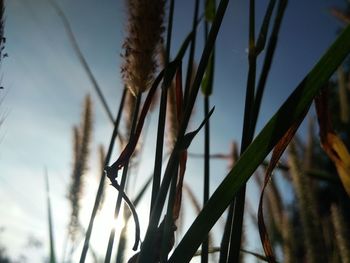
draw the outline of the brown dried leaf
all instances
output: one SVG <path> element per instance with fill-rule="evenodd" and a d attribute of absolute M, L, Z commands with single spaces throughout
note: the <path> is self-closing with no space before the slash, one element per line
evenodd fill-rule
<path fill-rule="evenodd" d="M 263 198 L 266 187 L 270 179 L 273 169 L 277 166 L 278 162 L 284 151 L 292 139 L 305 116 L 307 112 L 309 107 L 305 111 L 300 117 L 287 131 L 274 148 L 270 162 L 266 170 L 264 182 L 259 202 L 258 215 L 258 222 L 259 232 L 263 247 L 267 260 L 271 263 L 275 263 L 276 261 L 266 228 L 264 220 L 263 211 Z"/>
<path fill-rule="evenodd" d="M 331 123 L 330 116 L 328 109 L 327 91 L 324 91 L 317 97 L 315 99 L 316 110 L 320 129 L 320 138 L 322 147 L 335 166 L 339 175 L 341 181 L 348 195 L 350 196 L 350 155 L 347 148 L 344 143 L 338 135 L 334 131 Z"/>

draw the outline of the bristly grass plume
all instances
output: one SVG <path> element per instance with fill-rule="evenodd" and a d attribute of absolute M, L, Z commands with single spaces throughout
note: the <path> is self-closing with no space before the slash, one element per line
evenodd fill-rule
<path fill-rule="evenodd" d="M 74 146 L 73 151 L 74 155 L 73 157 L 74 161 L 73 165 L 73 169 L 68 197 L 71 205 L 71 217 L 69 225 L 69 232 L 71 236 L 71 240 L 75 242 L 75 236 L 78 230 L 79 226 L 79 221 L 80 201 L 82 197 L 83 191 L 83 177 L 86 172 L 88 159 L 89 157 L 92 132 L 92 105 L 90 96 L 86 96 L 84 104 L 84 111 L 82 117 L 82 121 L 79 127 L 74 127 Z"/>
<path fill-rule="evenodd" d="M 128 20 L 127 27 L 128 35 L 125 40 L 123 47 L 124 47 L 124 54 L 122 55 L 124 59 L 124 63 L 122 67 L 122 75 L 125 83 L 134 96 L 147 90 L 152 83 L 154 74 L 156 67 L 156 60 L 157 48 L 162 40 L 161 35 L 164 30 L 163 26 L 164 8 L 164 0 L 153 0 L 149 1 L 139 0 L 131 0 L 126 2 L 128 9 Z"/>

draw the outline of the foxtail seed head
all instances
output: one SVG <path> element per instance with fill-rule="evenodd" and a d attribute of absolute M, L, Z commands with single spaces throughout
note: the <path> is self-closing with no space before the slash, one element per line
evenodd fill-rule
<path fill-rule="evenodd" d="M 128 34 L 123 45 L 124 53 L 122 56 L 124 60 L 121 71 L 125 83 L 134 96 L 147 90 L 153 81 L 153 77 L 156 67 L 156 61 L 157 47 L 162 40 L 164 9 L 164 0 L 130 0 L 126 2 L 129 14 L 127 30 Z"/>

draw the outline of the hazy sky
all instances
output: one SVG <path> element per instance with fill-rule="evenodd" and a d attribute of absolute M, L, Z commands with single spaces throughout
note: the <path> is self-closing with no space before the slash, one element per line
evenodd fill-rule
<path fill-rule="evenodd" d="M 92 95 L 94 103 L 94 130 L 92 154 L 89 164 L 89 179 L 86 186 L 83 215 L 90 215 L 99 171 L 97 149 L 99 144 L 107 145 L 112 127 L 95 94 L 73 50 L 60 19 L 46 0 L 7 0 L 5 34 L 7 39 L 5 51 L 10 55 L 3 60 L 1 68 L 2 84 L 6 89 L 0 93 L 3 100 L 0 106 L 0 114 L 5 113 L 6 119 L 0 130 L 0 226 L 4 227 L 0 240 L 14 259 L 22 253 L 30 257 L 28 262 L 40 262 L 48 253 L 48 238 L 44 184 L 44 166 L 48 169 L 52 192 L 57 254 L 60 259 L 69 209 L 66 197 L 72 163 L 72 127 L 80 121 L 83 99 L 88 92 Z M 282 27 L 275 60 L 267 85 L 258 130 L 265 123 L 316 62 L 320 56 L 332 42 L 340 25 L 329 13 L 329 8 L 335 6 L 342 7 L 345 0 L 296 0 L 290 1 Z M 228 152 L 232 140 L 240 141 L 243 115 L 244 92 L 247 74 L 247 57 L 248 1 L 233 0 L 230 4 L 218 36 L 214 93 L 210 102 L 216 109 L 211 119 L 212 131 L 212 152 Z M 57 0 L 69 19 L 80 46 L 107 99 L 110 108 L 116 113 L 121 93 L 120 66 L 126 14 L 124 1 L 112 0 Z M 193 1 L 177 0 L 176 2 L 172 51 L 173 57 L 191 27 Z M 142 179 L 149 174 L 152 166 L 157 114 L 153 114 L 150 121 L 143 158 L 139 173 Z M 188 166 L 188 181 L 201 186 L 202 161 L 190 159 Z M 225 175 L 228 165 L 222 161 L 214 161 L 212 167 L 212 191 Z M 46 244 L 39 250 L 25 248 L 28 236 L 34 236 Z M 191 127 L 196 127 L 202 118 L 202 99 L 200 95 Z M 102 244 L 101 255 L 103 255 L 109 228 L 101 228 L 101 237 L 95 237 L 95 243 Z M 115 192 L 110 189 L 110 198 L 103 213 L 111 219 Z M 257 1 L 257 24 L 259 29 L 263 11 L 268 1 Z M 189 151 L 199 153 L 202 149 L 202 135 L 198 135 Z M 203 32 L 200 26 L 198 36 L 198 45 L 196 57 L 198 62 L 203 46 Z M 251 251 L 260 249 L 259 242 L 250 245 Z M 140 215 L 148 212 L 146 206 L 139 211 Z M 87 225 L 87 218 L 83 217 L 82 224 Z M 258 194 L 252 190 L 251 194 L 255 199 Z M 144 180 L 138 180 L 135 189 Z M 117 151 L 112 159 L 117 159 Z"/>

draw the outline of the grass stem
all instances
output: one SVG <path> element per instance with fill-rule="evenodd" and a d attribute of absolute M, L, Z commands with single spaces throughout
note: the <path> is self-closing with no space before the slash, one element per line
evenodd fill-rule
<path fill-rule="evenodd" d="M 128 160 L 125 165 L 123 169 L 123 171 L 120 186 L 120 190 L 118 191 L 118 195 L 116 203 L 115 211 L 114 216 L 115 222 L 118 218 L 120 213 L 121 204 L 126 183 L 129 165 L 129 160 Z M 141 94 L 143 93 L 139 93 L 136 99 L 136 103 L 133 114 L 133 118 L 132 125 L 130 133 L 130 137 L 134 135 L 139 112 L 141 99 Z M 113 247 L 115 234 L 115 229 L 114 225 L 111 229 L 108 243 L 104 262 L 106 263 L 110 263 L 111 256 Z"/>
<path fill-rule="evenodd" d="M 159 190 L 161 179 L 162 161 L 164 141 L 165 122 L 166 118 L 166 114 L 168 95 L 168 84 L 163 80 L 161 95 L 159 114 L 157 133 L 157 138 L 155 158 L 154 168 L 154 172 L 152 190 L 151 203 L 150 214 L 152 213 L 153 207 Z M 167 68 L 169 62 L 170 54 L 171 40 L 173 19 L 174 5 L 174 0 L 171 0 L 170 5 L 168 24 L 167 37 L 166 49 L 165 62 L 165 68 Z"/>
<path fill-rule="evenodd" d="M 193 18 L 193 22 L 192 27 L 193 37 L 191 43 L 189 56 L 188 61 L 186 79 L 184 95 L 184 105 L 188 104 L 187 103 L 187 101 L 190 91 L 191 87 L 191 82 L 193 66 L 195 53 L 197 25 L 198 21 L 199 1 L 200 0 L 195 0 L 195 4 Z"/>
<path fill-rule="evenodd" d="M 95 199 L 94 207 L 93 208 L 88 227 L 85 237 L 84 243 L 81 255 L 79 262 L 84 263 L 86 258 L 87 253 L 89 246 L 90 239 L 93 227 L 94 222 L 99 206 L 102 195 L 103 194 L 105 177 L 106 177 L 105 171 L 102 171 L 99 184 L 97 193 Z M 124 88 L 119 107 L 116 119 L 114 123 L 114 127 L 110 141 L 104 164 L 105 164 L 105 167 L 109 164 L 115 141 L 118 134 L 119 125 L 121 117 L 122 109 L 123 109 L 127 90 L 128 89 Z"/>

